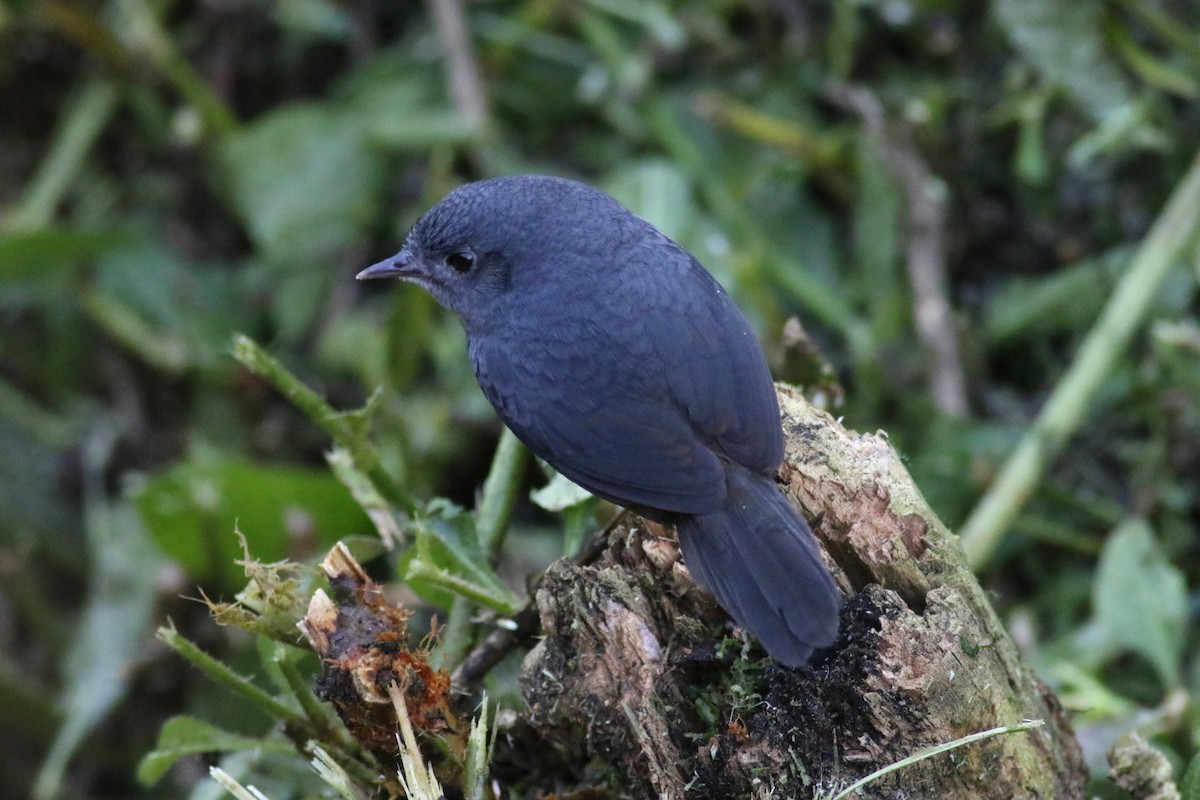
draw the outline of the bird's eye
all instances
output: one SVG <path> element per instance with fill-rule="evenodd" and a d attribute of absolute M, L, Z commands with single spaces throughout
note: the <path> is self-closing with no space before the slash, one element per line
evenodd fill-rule
<path fill-rule="evenodd" d="M 445 264 L 460 273 L 466 273 L 472 268 L 475 262 L 475 255 L 468 251 L 459 251 L 447 255 L 444 260 Z"/>

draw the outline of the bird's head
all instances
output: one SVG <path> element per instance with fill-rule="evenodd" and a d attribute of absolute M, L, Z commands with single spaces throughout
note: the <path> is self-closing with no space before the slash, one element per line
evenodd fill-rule
<path fill-rule="evenodd" d="M 532 282 L 563 279 L 564 273 L 596 247 L 604 248 L 604 220 L 618 220 L 629 214 L 606 194 L 578 182 L 543 176 L 522 176 L 491 179 L 469 184 L 455 190 L 420 218 L 410 231 L 400 252 L 357 273 L 358 280 L 396 277 L 420 285 L 461 318 L 468 331 L 486 323 L 498 300 L 512 291 Z"/>

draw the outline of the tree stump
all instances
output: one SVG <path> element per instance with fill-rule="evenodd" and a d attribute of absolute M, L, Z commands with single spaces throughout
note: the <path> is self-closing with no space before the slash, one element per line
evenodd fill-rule
<path fill-rule="evenodd" d="M 565 796 L 631 796 L 641 798 L 818 797 L 927 747 L 1022 719 L 1044 719 L 1045 727 L 977 742 L 904 768 L 869 786 L 869 796 L 881 798 L 1081 798 L 1086 771 L 1068 720 L 1056 699 L 1022 661 L 969 568 L 957 540 L 933 514 L 884 435 L 852 434 L 787 386 L 778 389 L 788 447 L 779 480 L 812 524 L 846 597 L 840 639 L 805 668 L 787 669 L 767 659 L 758 646 L 737 637 L 722 610 L 690 581 L 669 531 L 631 515 L 607 533 L 607 546 L 592 563 L 558 562 L 549 569 L 535 595 L 544 637 L 525 659 L 521 680 L 528 709 L 509 730 L 514 747 L 500 757 L 544 755 L 559 771 L 538 788 Z"/>

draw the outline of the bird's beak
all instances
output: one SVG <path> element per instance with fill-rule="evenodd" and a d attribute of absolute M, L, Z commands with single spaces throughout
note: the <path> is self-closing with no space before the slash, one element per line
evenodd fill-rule
<path fill-rule="evenodd" d="M 397 277 L 397 278 L 410 277 L 416 273 L 413 267 L 414 257 L 406 248 L 394 256 L 374 264 L 359 272 L 356 276 L 357 280 L 375 279 Z"/>

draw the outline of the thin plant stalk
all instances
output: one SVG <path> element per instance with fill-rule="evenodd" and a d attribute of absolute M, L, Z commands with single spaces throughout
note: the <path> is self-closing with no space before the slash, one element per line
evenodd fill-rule
<path fill-rule="evenodd" d="M 528 458 L 527 450 L 510 430 L 505 429 L 498 443 L 491 467 L 485 480 L 476 513 L 476 532 L 482 548 L 493 561 L 499 555 L 523 478 Z M 458 665 L 472 645 L 472 629 L 471 618 L 475 606 L 470 599 L 459 594 L 453 602 L 446 625 L 442 632 L 442 657 L 448 666 Z"/>
<path fill-rule="evenodd" d="M 528 460 L 526 448 L 509 429 L 505 428 L 499 440 L 495 454 L 481 493 L 476 514 L 476 530 L 481 546 L 493 561 L 499 555 L 524 476 L 525 466 Z"/>
<path fill-rule="evenodd" d="M 411 516 L 416 510 L 415 503 L 383 468 L 377 453 L 366 439 L 364 430 L 356 424 L 359 418 L 352 414 L 339 412 L 292 374 L 278 361 L 247 336 L 239 334 L 233 340 L 233 356 L 245 367 L 269 382 L 294 405 L 325 430 L 336 443 L 348 451 L 353 462 L 369 479 L 380 495 Z"/>
<path fill-rule="evenodd" d="M 269 694 L 232 670 L 225 664 L 209 655 L 179 633 L 173 626 L 159 628 L 157 635 L 160 640 L 186 660 L 198 668 L 216 683 L 229 689 L 273 718 L 294 723 L 307 724 L 307 719 L 301 714 L 277 700 Z"/>
<path fill-rule="evenodd" d="M 867 785 L 891 773 L 939 754 L 979 741 L 999 735 L 1030 730 L 1044 725 L 1044 720 L 1026 720 L 1017 724 L 998 727 L 979 732 L 945 743 L 928 748 L 877 770 L 852 784 L 831 797 L 830 800 L 844 800 Z"/>
<path fill-rule="evenodd" d="M 50 224 L 60 203 L 78 176 L 88 152 L 113 116 L 117 106 L 117 90 L 115 84 L 105 78 L 95 78 L 86 82 L 68 103 L 47 155 L 42 161 L 32 179 L 26 186 L 19 203 L 4 222 L 4 227 L 10 230 L 42 228 Z"/>
<path fill-rule="evenodd" d="M 1133 335 L 1145 321 L 1152 300 L 1168 274 L 1196 239 L 1200 225 L 1200 158 L 1198 154 L 1139 249 L 1094 326 L 1086 336 L 1075 359 L 989 489 L 961 529 L 961 541 L 972 566 L 979 568 L 987 563 L 1005 533 L 1042 480 L 1045 473 L 1070 437 L 1083 425 L 1098 390 Z"/>

